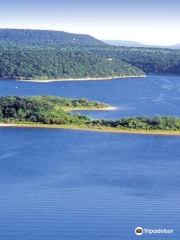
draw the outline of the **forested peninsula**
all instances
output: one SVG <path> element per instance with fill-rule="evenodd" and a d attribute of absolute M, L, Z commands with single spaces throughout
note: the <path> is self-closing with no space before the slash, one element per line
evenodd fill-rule
<path fill-rule="evenodd" d="M 104 103 L 97 102 L 93 101 L 89 101 L 85 98 L 81 99 L 67 99 L 59 97 L 47 96 L 22 97 L 14 96 L 7 96 L 5 97 L 0 97 L 0 126 L 3 127 L 9 126 L 30 127 L 63 128 L 74 129 L 90 130 L 94 131 L 117 132 L 133 133 L 156 134 L 174 134 L 180 135 L 180 118 L 172 117 L 168 116 L 164 117 L 157 116 L 152 118 L 146 116 L 138 117 L 129 117 L 116 120 L 95 119 L 91 119 L 87 116 L 79 114 L 73 114 L 69 112 L 70 110 L 107 109 L 111 106 Z"/>
<path fill-rule="evenodd" d="M 147 74 L 180 74 L 180 50 L 176 49 L 156 48 L 126 47 L 120 47 L 109 45 L 89 35 L 75 34 L 58 31 L 30 30 L 8 29 L 0 29 L 0 78 L 7 79 L 32 80 L 49 80 L 88 79 L 102 79 L 145 76 Z"/>
<path fill-rule="evenodd" d="M 45 47 L 42 49 L 39 47 L 31 48 L 25 47 L 22 49 L 11 47 L 7 48 L 9 49 L 0 48 L 0 78 L 18 79 L 35 80 L 62 79 L 75 79 L 98 78 L 113 78 L 127 76 L 140 76 L 144 75 L 144 72 L 133 66 L 127 63 L 117 60 L 104 58 L 84 50 L 85 51 L 80 50 L 60 49 L 50 49 L 49 47 Z"/>
<path fill-rule="evenodd" d="M 144 75 L 144 72 L 136 67 L 124 62 L 120 60 L 105 58 L 91 52 L 87 48 L 87 46 L 93 46 L 106 45 L 105 43 L 89 35 L 75 34 L 58 31 L 28 30 L 8 29 L 0 29 L 0 78 L 35 80 L 68 79 L 86 79 L 91 78 L 96 79 L 138 76 Z"/>

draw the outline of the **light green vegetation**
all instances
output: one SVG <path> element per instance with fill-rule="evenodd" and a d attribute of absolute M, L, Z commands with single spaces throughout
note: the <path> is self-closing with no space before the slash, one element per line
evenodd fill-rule
<path fill-rule="evenodd" d="M 146 116 L 140 117 L 130 117 L 124 118 L 117 120 L 107 120 L 103 119 L 101 120 L 97 119 L 93 120 L 86 116 L 79 114 L 72 114 L 67 112 L 68 108 L 72 110 L 81 109 L 101 109 L 109 107 L 107 104 L 96 102 L 92 102 L 85 99 L 73 100 L 75 99 L 66 99 L 58 97 L 45 96 L 25 97 L 18 97 L 8 96 L 6 97 L 0 97 L 0 122 L 12 124 L 16 123 L 21 124 L 31 124 L 39 126 L 39 125 L 50 126 L 80 129 L 98 130 L 120 132 L 128 131 L 133 132 L 158 132 L 180 132 L 180 118 L 166 116 L 166 117 L 157 116 L 153 118 L 147 117 Z"/>

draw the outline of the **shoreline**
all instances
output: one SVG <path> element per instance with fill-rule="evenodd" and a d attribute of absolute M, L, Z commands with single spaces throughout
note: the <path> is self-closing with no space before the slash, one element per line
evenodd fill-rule
<path fill-rule="evenodd" d="M 109 106 L 110 107 L 99 108 L 95 108 L 91 107 L 93 108 L 88 108 L 85 107 L 83 108 L 84 107 L 80 108 L 77 107 L 76 109 L 72 107 L 73 108 L 69 107 L 63 107 L 62 110 L 64 110 L 66 112 L 82 111 L 113 111 L 117 109 L 119 107 L 115 107 Z"/>
<path fill-rule="evenodd" d="M 3 128 L 32 128 L 51 129 L 56 129 L 73 130 L 86 131 L 110 133 L 129 134 L 151 135 L 155 135 L 174 136 L 180 136 L 180 131 L 169 131 L 151 130 L 134 130 L 116 129 L 108 127 L 91 127 L 84 125 L 79 126 L 77 125 L 59 125 L 41 124 L 37 124 L 29 123 L 25 124 L 19 123 L 0 123 L 0 129 Z"/>
<path fill-rule="evenodd" d="M 160 75 L 165 76 L 175 76 L 180 77 L 180 74 L 166 73 L 148 73 L 148 75 L 153 75 L 162 76 Z"/>
<path fill-rule="evenodd" d="M 131 78 L 144 78 L 147 76 L 145 75 L 142 75 L 138 76 L 119 76 L 100 78 L 93 78 L 89 77 L 85 78 L 72 78 L 62 79 L 64 78 L 60 79 L 47 79 L 49 80 L 43 79 L 45 80 L 41 79 L 36 79 L 38 80 L 34 79 L 30 80 L 24 79 L 14 79 L 15 81 L 26 82 L 42 83 L 59 82 L 64 82 L 68 81 L 66 82 L 81 81 L 85 81 L 106 80 L 120 79 Z"/>

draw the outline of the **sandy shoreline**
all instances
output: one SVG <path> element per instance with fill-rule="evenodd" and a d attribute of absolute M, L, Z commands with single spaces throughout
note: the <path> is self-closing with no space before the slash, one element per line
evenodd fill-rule
<path fill-rule="evenodd" d="M 117 109 L 117 107 L 116 107 L 108 106 L 110 107 L 98 108 L 78 108 L 74 109 L 76 108 L 66 107 L 62 108 L 63 110 L 67 112 L 68 110 L 68 112 L 79 111 L 113 111 Z"/>
<path fill-rule="evenodd" d="M 44 79 L 40 80 L 33 80 L 19 79 L 15 79 L 15 81 L 26 82 L 42 83 L 57 82 L 64 82 L 68 81 L 66 82 L 81 81 L 87 81 L 104 80 L 111 80 L 116 79 L 133 78 L 143 78 L 147 76 L 145 75 L 141 75 L 139 76 L 117 76 L 113 77 L 101 78 L 79 78 L 75 79 L 71 78 L 67 79 L 56 79 L 42 80 Z"/>
<path fill-rule="evenodd" d="M 19 124 L 11 123 L 13 124 L 7 123 L 0 123 L 0 128 L 33 128 L 52 129 L 56 129 L 73 130 L 86 131 L 110 133 L 129 134 L 151 135 L 155 135 L 174 136 L 180 136 L 180 131 L 170 131 L 148 130 L 130 130 L 116 129 L 108 127 L 91 127 L 83 125 L 79 126 L 73 125 L 56 125 L 38 124 Z"/>

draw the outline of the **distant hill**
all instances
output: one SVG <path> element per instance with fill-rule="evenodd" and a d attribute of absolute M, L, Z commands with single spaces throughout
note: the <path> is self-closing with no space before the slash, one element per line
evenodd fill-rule
<path fill-rule="evenodd" d="M 92 47 L 106 47 L 108 45 L 88 35 L 76 34 L 68 33 L 59 31 L 37 30 L 0 29 L 0 78 L 27 79 L 75 79 L 83 78 L 81 79 L 90 78 L 106 78 L 120 76 L 139 76 L 145 73 L 141 70 L 127 63 L 109 58 L 99 56 L 88 52 L 87 48 Z"/>
<path fill-rule="evenodd" d="M 148 47 L 148 45 L 142 44 L 137 42 L 131 41 L 116 40 L 102 40 L 103 42 L 111 45 L 118 46 L 133 47 Z"/>
<path fill-rule="evenodd" d="M 102 40 L 103 42 L 114 46 L 135 47 L 153 48 L 161 48 L 176 49 L 180 49 L 180 44 L 176 44 L 171 46 L 172 45 L 168 46 L 154 45 L 143 44 L 138 42 L 131 41 L 115 40 Z"/>
<path fill-rule="evenodd" d="M 180 44 L 178 44 L 170 46 L 170 48 L 175 49 L 180 49 Z"/>
<path fill-rule="evenodd" d="M 33 30 L 13 29 L 0 29 L 0 42 L 24 43 L 27 44 L 46 44 L 67 45 L 105 45 L 105 43 L 89 35 L 77 34 L 69 33 L 61 31 L 41 30 Z"/>

